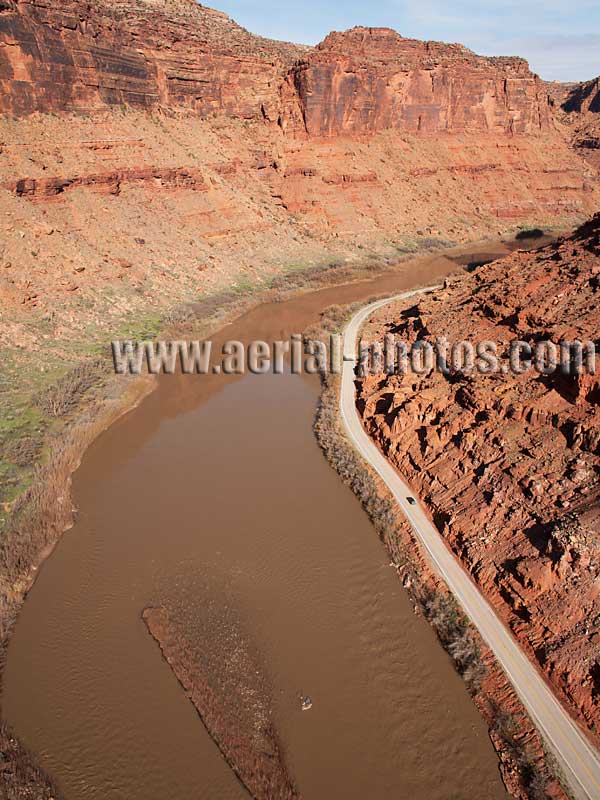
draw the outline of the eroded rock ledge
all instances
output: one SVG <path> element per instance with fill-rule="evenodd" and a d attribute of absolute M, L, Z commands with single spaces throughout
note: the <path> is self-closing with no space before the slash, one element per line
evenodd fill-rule
<path fill-rule="evenodd" d="M 425 501 L 440 532 L 567 703 L 594 734 L 600 733 L 600 377 L 543 377 L 536 374 L 486 376 L 457 373 L 445 377 L 437 372 L 424 376 L 370 376 L 360 382 L 358 404 L 368 431 Z M 505 346 L 513 338 L 533 342 L 541 338 L 598 341 L 600 266 L 600 218 L 599 214 L 571 236 L 534 253 L 519 252 L 463 276 L 432 297 L 423 298 L 411 308 L 389 307 L 375 316 L 367 335 L 375 337 L 391 332 L 410 341 L 445 336 L 450 340 L 493 340 Z"/>

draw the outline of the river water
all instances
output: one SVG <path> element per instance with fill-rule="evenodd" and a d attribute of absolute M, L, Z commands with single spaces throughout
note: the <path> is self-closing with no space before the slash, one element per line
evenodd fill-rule
<path fill-rule="evenodd" d="M 174 595 L 191 619 L 218 602 L 237 616 L 266 666 L 275 703 L 274 714 L 289 767 L 304 800 L 409 798 L 435 800 L 506 797 L 484 723 L 427 623 L 416 617 L 385 552 L 357 500 L 325 462 L 311 431 L 319 389 L 317 378 L 286 376 L 163 376 L 156 391 L 102 435 L 88 451 L 72 482 L 78 517 L 42 568 L 25 604 L 9 647 L 3 692 L 4 717 L 56 781 L 66 800 L 232 800 L 247 796 L 215 746 L 141 620 L 142 609 Z M 262 305 L 219 333 L 213 340 L 283 339 L 315 322 L 324 308 L 435 281 L 457 267 L 447 257 L 439 256 L 410 261 L 376 280 L 322 290 L 286 302 Z M 298 699 L 300 693 L 311 695 L 313 708 L 303 714 Z M 487 246 L 479 251 L 498 256 L 506 252 L 504 245 Z"/>

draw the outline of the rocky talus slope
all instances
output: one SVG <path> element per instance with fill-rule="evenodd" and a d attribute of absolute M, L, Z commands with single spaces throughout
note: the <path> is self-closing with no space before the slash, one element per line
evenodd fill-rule
<path fill-rule="evenodd" d="M 543 376 L 535 373 L 482 375 L 456 371 L 446 376 L 436 371 L 426 375 L 371 375 L 360 382 L 358 402 L 367 430 L 422 497 L 443 537 L 570 707 L 594 734 L 600 733 L 600 376 L 592 374 Z M 453 280 L 449 286 L 409 307 L 390 307 L 376 316 L 365 335 L 371 340 L 391 333 L 408 341 L 446 336 L 451 343 L 463 340 L 497 342 L 503 354 L 512 339 L 534 343 L 540 339 L 598 341 L 600 274 L 600 218 L 599 214 L 572 235 L 534 253 L 519 252 Z"/>

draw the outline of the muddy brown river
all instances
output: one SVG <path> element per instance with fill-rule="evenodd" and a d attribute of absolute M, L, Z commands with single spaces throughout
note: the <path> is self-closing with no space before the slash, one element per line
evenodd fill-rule
<path fill-rule="evenodd" d="M 4 716 L 56 781 L 66 800 L 231 800 L 248 797 L 206 731 L 140 618 L 143 608 L 175 594 L 189 616 L 201 615 L 206 603 L 219 604 L 236 614 L 266 667 L 275 704 L 274 714 L 290 771 L 304 800 L 405 798 L 435 800 L 506 797 L 486 727 L 429 626 L 413 614 L 411 603 L 360 505 L 327 464 L 313 437 L 312 425 L 319 389 L 317 378 L 286 376 L 164 376 L 153 394 L 101 436 L 88 451 L 72 485 L 78 517 L 44 565 L 26 601 L 9 648 L 3 691 Z M 323 308 L 431 282 L 457 267 L 444 256 L 410 261 L 376 280 L 336 287 L 257 308 L 219 333 L 213 340 L 284 339 L 314 323 Z M 506 247 L 488 245 L 465 255 L 506 253 Z M 312 710 L 300 711 L 299 694 L 312 697 Z"/>

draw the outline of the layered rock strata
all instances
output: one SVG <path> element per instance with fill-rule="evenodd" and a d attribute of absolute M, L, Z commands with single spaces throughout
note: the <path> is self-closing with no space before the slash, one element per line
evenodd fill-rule
<path fill-rule="evenodd" d="M 600 393 L 599 374 L 543 375 L 530 371 L 520 375 L 502 372 L 488 376 L 457 370 L 445 375 L 436 370 L 426 375 L 371 375 L 360 382 L 358 404 L 367 430 L 423 499 L 439 531 L 566 702 L 595 735 L 600 732 Z M 600 218 L 599 214 L 571 236 L 533 253 L 519 252 L 460 277 L 443 290 L 408 307 L 387 308 L 376 316 L 367 335 L 378 338 L 389 332 L 409 341 L 445 336 L 450 341 L 494 341 L 504 357 L 512 339 L 535 344 L 538 340 L 598 342 L 600 277 Z"/>

